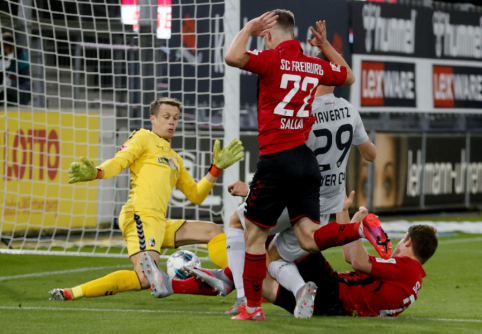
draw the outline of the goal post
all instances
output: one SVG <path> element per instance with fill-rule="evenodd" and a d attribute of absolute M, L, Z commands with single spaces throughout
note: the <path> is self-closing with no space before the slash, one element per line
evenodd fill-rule
<path fill-rule="evenodd" d="M 0 112 L 0 253 L 25 253 L 67 255 L 126 257 L 127 249 L 118 225 L 118 215 L 127 198 L 130 186 L 128 169 L 111 179 L 68 185 L 69 164 L 83 156 L 89 157 L 96 165 L 114 156 L 133 130 L 141 127 L 150 129 L 149 103 L 156 98 L 166 96 L 177 98 L 183 102 L 182 117 L 170 146 L 182 156 L 189 173 L 198 181 L 204 176 L 211 162 L 214 140 L 219 139 L 226 143 L 239 135 L 239 72 L 226 66 L 224 62 L 225 49 L 239 29 L 239 0 L 186 2 L 179 0 L 123 0 L 116 3 L 66 0 L 52 1 L 8 0 L 0 10 L 3 49 L 12 45 L 15 51 L 12 56 L 3 58 L 0 68 L 2 98 Z M 237 164 L 225 171 L 203 204 L 197 206 L 189 202 L 179 190 L 174 189 L 166 218 L 209 221 L 225 224 L 238 205 L 238 200 L 227 193 L 227 185 L 239 179 L 239 168 Z M 202 259 L 207 257 L 206 247 L 191 247 Z"/>

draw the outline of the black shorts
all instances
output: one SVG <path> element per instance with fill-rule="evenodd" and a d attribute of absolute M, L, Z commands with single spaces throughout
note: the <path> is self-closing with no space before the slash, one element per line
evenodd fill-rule
<path fill-rule="evenodd" d="M 296 264 L 301 275 L 305 282 L 312 281 L 318 286 L 317 293 L 315 297 L 314 311 L 314 315 L 334 316 L 345 315 L 350 315 L 344 308 L 339 296 L 339 282 L 337 274 L 325 259 L 321 253 L 318 253 L 309 255 L 300 262 Z M 292 293 L 280 285 L 278 295 L 275 304 L 293 313 L 296 305 L 296 300 Z"/>
<path fill-rule="evenodd" d="M 257 164 L 257 168 L 250 187 L 250 191 L 246 201 L 245 217 L 257 225 L 268 228 L 276 227 L 278 218 L 286 206 L 292 223 L 305 216 L 319 224 L 320 214 L 320 208 L 319 197 L 321 178 L 317 161 L 313 151 L 303 144 L 294 148 L 271 154 L 260 156 Z"/>

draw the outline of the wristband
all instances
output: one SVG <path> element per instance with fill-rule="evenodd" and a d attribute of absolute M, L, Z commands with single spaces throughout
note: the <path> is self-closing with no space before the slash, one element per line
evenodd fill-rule
<path fill-rule="evenodd" d="M 99 169 L 97 169 L 97 174 L 96 179 L 101 179 L 102 177 L 103 170 Z"/>
<path fill-rule="evenodd" d="M 222 169 L 220 169 L 213 163 L 212 163 L 208 171 L 213 177 L 219 177 L 221 175 Z"/>

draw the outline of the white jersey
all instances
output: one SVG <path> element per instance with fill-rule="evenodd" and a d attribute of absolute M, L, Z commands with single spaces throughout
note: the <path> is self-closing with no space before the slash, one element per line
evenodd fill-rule
<path fill-rule="evenodd" d="M 360 145 L 369 140 L 359 113 L 349 102 L 342 98 L 337 98 L 332 94 L 315 97 L 312 107 L 312 113 L 316 119 L 309 136 L 306 145 L 312 149 L 316 155 L 320 170 L 321 177 L 320 198 L 320 211 L 325 214 L 330 213 L 337 213 L 342 211 L 345 193 L 346 166 L 350 151 L 352 145 Z"/>

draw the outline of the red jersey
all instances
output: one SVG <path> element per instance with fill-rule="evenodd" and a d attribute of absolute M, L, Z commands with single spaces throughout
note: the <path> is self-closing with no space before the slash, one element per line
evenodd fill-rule
<path fill-rule="evenodd" d="M 250 59 L 242 69 L 258 74 L 259 78 L 258 105 L 258 123 L 260 150 L 261 155 L 274 153 L 285 150 L 304 144 L 307 139 L 315 118 L 311 114 L 311 107 L 316 89 L 318 85 L 339 86 L 345 82 L 347 75 L 346 68 L 314 57 L 304 55 L 300 43 L 294 39 L 280 43 L 275 49 L 259 51 L 248 51 Z"/>
<path fill-rule="evenodd" d="M 426 276 L 425 272 L 421 264 L 417 261 L 405 256 L 386 259 L 370 256 L 372 263 L 372 269 L 370 275 L 358 274 L 353 272 L 345 273 L 338 273 L 339 285 L 339 297 L 342 302 L 345 309 L 348 313 L 363 316 L 397 316 L 409 306 L 414 303 L 417 298 L 422 282 L 422 278 Z"/>

